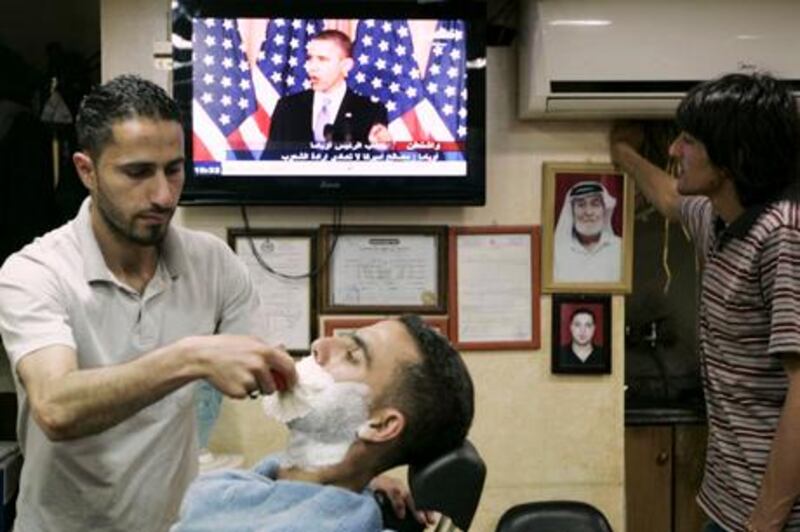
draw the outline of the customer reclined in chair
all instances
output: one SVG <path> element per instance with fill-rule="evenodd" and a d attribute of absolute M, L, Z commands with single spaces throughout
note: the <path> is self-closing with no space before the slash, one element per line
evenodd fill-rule
<path fill-rule="evenodd" d="M 250 470 L 224 470 L 201 475 L 188 490 L 172 532 L 208 530 L 282 532 L 350 530 L 364 532 L 385 530 L 380 508 L 369 486 L 375 477 L 396 466 L 406 464 L 425 464 L 462 446 L 472 421 L 474 394 L 471 377 L 459 353 L 445 339 L 416 316 L 404 316 L 398 319 L 384 320 L 345 336 L 320 338 L 311 345 L 311 355 L 297 364 L 298 384 L 292 389 L 263 398 L 264 413 L 287 423 L 290 434 L 286 451 L 266 458 Z"/>

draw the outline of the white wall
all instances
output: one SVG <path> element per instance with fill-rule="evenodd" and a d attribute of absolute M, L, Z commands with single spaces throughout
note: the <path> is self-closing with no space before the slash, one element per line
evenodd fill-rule
<path fill-rule="evenodd" d="M 624 531 L 623 448 L 623 346 L 624 300 L 620 295 L 613 298 L 613 373 L 608 376 L 555 376 L 550 373 L 550 297 L 543 296 L 541 308 L 542 349 L 535 351 L 463 353 L 476 383 L 477 411 L 471 438 L 487 462 L 488 478 L 473 530 L 491 532 L 503 511 L 518 502 L 556 498 L 579 499 L 595 504 L 607 515 L 614 529 Z M 488 54 L 487 126 L 488 164 L 487 206 L 483 207 L 449 208 L 345 208 L 344 223 L 400 223 L 466 225 L 540 224 L 541 165 L 543 161 L 607 162 L 607 123 L 538 123 L 518 121 L 515 116 L 516 84 L 516 52 L 514 48 L 491 48 Z M 167 39 L 167 2 L 163 0 L 102 0 L 101 9 L 103 80 L 123 72 L 136 72 L 166 85 L 167 75 L 152 68 L 152 41 Z M 243 453 L 249 463 L 282 444 L 284 432 L 263 419 L 256 402 L 226 402 L 211 443 L 215 450 Z M 251 225 L 269 227 L 311 227 L 330 222 L 331 209 L 292 207 L 250 207 Z M 225 237 L 226 227 L 243 226 L 237 208 L 193 207 L 180 210 L 177 222 Z"/>

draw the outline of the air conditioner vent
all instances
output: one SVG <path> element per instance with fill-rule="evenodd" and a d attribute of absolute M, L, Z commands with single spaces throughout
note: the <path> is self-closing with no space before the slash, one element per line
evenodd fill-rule
<path fill-rule="evenodd" d="M 797 0 L 668 0 L 520 0 L 521 9 L 519 41 L 519 117 L 527 118 L 669 117 L 688 90 L 699 82 L 732 72 L 764 71 L 788 81 L 800 101 L 800 63 L 797 52 L 800 48 L 800 11 Z"/>

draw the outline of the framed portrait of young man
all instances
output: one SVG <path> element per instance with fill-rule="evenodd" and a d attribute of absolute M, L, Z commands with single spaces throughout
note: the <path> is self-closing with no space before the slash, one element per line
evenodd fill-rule
<path fill-rule="evenodd" d="M 552 330 L 551 369 L 554 374 L 611 374 L 611 296 L 579 296 L 558 294 L 553 296 L 552 309 Z"/>
<path fill-rule="evenodd" d="M 595 163 L 553 163 L 545 162 L 542 171 L 543 281 L 543 292 L 588 293 L 628 293 L 632 289 L 634 198 L 633 181 L 609 164 Z"/>

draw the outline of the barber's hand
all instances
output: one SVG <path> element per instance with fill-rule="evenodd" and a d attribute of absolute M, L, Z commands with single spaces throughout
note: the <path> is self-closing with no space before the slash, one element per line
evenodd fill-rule
<path fill-rule="evenodd" d="M 184 340 L 184 345 L 188 351 L 194 355 L 194 360 L 199 364 L 201 374 L 222 393 L 230 397 L 240 399 L 250 396 L 256 397 L 260 394 L 270 394 L 277 390 L 291 388 L 298 381 L 293 359 L 282 347 L 268 345 L 255 337 L 234 335 L 214 335 L 188 338 Z"/>
<path fill-rule="evenodd" d="M 616 162 L 618 150 L 625 146 L 627 146 L 638 152 L 640 151 L 644 142 L 644 132 L 642 126 L 638 123 L 627 121 L 615 121 L 612 125 L 609 137 L 609 142 L 612 160 Z"/>
<path fill-rule="evenodd" d="M 380 123 L 375 123 L 372 127 L 369 132 L 368 137 L 370 144 L 390 144 L 392 141 L 392 137 L 388 129 L 385 125 Z"/>
<path fill-rule="evenodd" d="M 392 506 L 396 516 L 400 519 L 404 519 L 407 511 L 411 511 L 418 522 L 426 526 L 430 526 L 436 524 L 436 513 L 429 511 L 417 511 L 415 507 L 413 499 L 407 486 L 402 482 L 394 478 L 387 475 L 379 475 L 370 482 L 369 487 L 374 491 L 383 493 L 389 500 Z"/>

